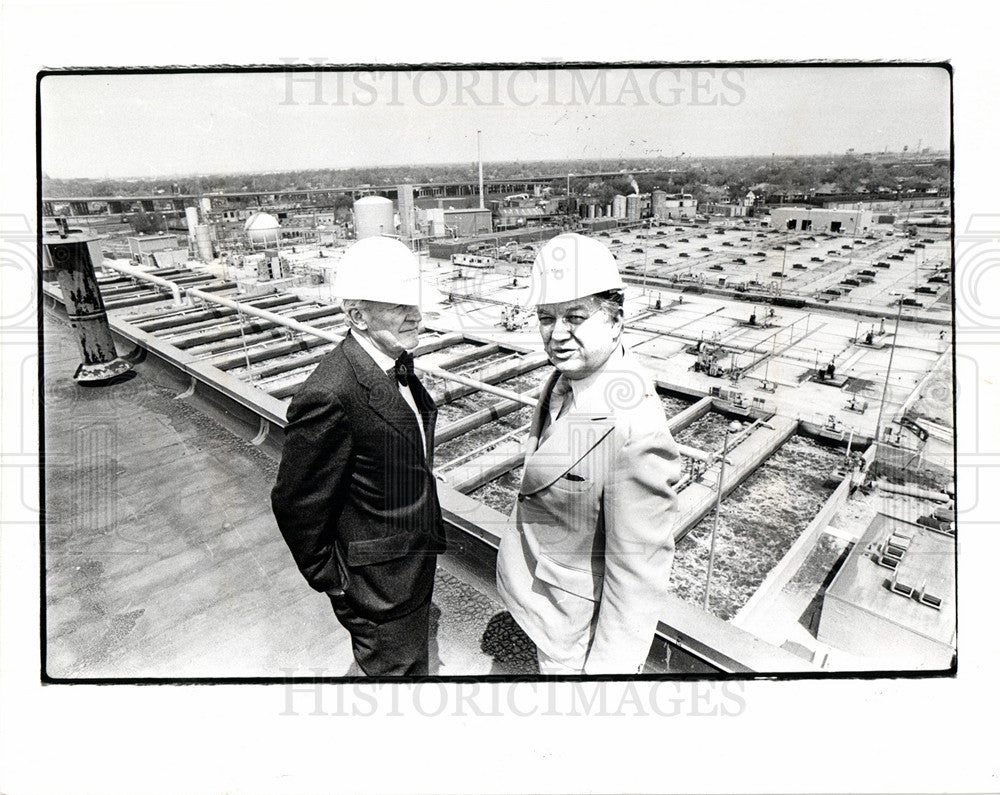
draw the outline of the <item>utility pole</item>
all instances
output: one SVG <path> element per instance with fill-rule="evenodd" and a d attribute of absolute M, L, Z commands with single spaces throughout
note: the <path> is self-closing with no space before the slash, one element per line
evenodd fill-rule
<path fill-rule="evenodd" d="M 893 342 L 890 351 L 890 358 L 888 364 L 883 386 L 883 391 L 876 423 L 875 432 L 876 455 L 875 460 L 877 463 L 880 448 L 881 438 L 881 425 L 887 394 L 888 385 L 897 341 L 899 325 L 902 311 L 902 297 L 899 297 L 899 303 L 893 336 Z"/>
<path fill-rule="evenodd" d="M 481 143 L 481 130 L 477 130 L 478 169 L 479 201 L 479 209 L 485 209 L 484 196 L 484 190 L 483 167 Z"/>

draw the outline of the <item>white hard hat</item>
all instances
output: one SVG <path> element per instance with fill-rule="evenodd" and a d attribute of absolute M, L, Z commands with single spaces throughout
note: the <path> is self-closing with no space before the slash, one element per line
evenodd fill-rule
<path fill-rule="evenodd" d="M 333 295 L 342 299 L 357 299 L 377 301 L 393 304 L 420 305 L 420 278 L 417 258 L 409 248 L 399 240 L 388 237 L 369 237 L 352 244 L 339 262 L 332 288 Z"/>
<path fill-rule="evenodd" d="M 597 240 L 575 233 L 565 233 L 552 238 L 539 250 L 533 265 L 528 305 L 551 304 L 574 300 L 605 291 L 624 288 L 617 264 L 610 250 Z"/>

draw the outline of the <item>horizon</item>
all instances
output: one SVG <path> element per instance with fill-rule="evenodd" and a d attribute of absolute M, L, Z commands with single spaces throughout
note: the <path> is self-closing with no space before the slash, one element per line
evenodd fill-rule
<path fill-rule="evenodd" d="M 951 151 L 951 74 L 940 66 L 636 68 L 611 66 L 601 68 L 495 69 L 424 69 L 409 71 L 240 71 L 183 73 L 47 74 L 39 82 L 42 166 L 51 179 L 141 179 L 326 170 L 471 165 L 477 161 L 477 131 L 482 131 L 482 162 L 624 161 L 735 158 L 818 157 L 855 152 Z"/>
<path fill-rule="evenodd" d="M 415 167 L 452 167 L 465 164 L 475 169 L 476 161 L 457 160 L 449 161 L 396 163 L 392 164 L 362 164 L 347 166 L 309 166 L 290 168 L 272 168 L 264 170 L 238 170 L 207 172 L 190 172 L 167 174 L 152 174 L 109 177 L 69 176 L 56 176 L 43 172 L 43 179 L 68 181 L 75 180 L 104 181 L 171 180 L 199 178 L 249 176 L 320 171 L 346 171 L 360 169 L 381 169 L 388 170 Z M 911 150 L 905 152 L 897 150 L 881 151 L 849 151 L 794 154 L 742 155 L 738 154 L 700 155 L 685 153 L 685 162 L 712 160 L 768 160 L 773 159 L 806 160 L 818 158 L 861 157 L 873 155 L 882 155 L 914 158 L 921 154 L 952 157 L 951 150 L 925 147 L 919 151 Z M 526 161 L 517 159 L 484 161 L 484 167 L 490 163 L 505 164 L 519 162 L 529 165 L 533 163 L 544 164 L 555 164 L 583 159 L 601 160 L 601 158 L 571 158 Z M 668 161 L 680 158 L 661 158 Z M 653 167 L 652 172 L 662 171 Z M 483 176 L 487 181 L 492 178 Z M 603 158 L 610 161 L 615 158 Z"/>

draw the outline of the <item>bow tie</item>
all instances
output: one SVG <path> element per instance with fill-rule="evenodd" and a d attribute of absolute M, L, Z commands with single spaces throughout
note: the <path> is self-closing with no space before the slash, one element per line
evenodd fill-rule
<path fill-rule="evenodd" d="M 401 386 L 406 387 L 409 385 L 410 379 L 414 378 L 414 358 L 412 354 L 404 351 L 397 359 L 393 368 L 386 371 L 388 377 L 397 381 Z"/>

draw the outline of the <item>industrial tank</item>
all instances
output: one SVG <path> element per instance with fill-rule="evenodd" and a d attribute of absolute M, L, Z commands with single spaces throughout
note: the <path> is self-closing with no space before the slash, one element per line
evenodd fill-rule
<path fill-rule="evenodd" d="M 212 236 L 212 226 L 205 224 L 198 224 L 194 229 L 195 251 L 198 259 L 204 262 L 211 262 L 214 258 L 215 254 Z"/>
<path fill-rule="evenodd" d="M 385 197 L 375 196 L 367 196 L 359 199 L 353 205 L 354 216 L 355 236 L 358 240 L 370 237 L 395 234 L 394 211 L 393 202 Z"/>
<path fill-rule="evenodd" d="M 258 212 L 251 215 L 246 221 L 244 229 L 253 245 L 276 245 L 280 234 L 279 230 L 280 224 L 275 216 L 263 212 Z"/>

